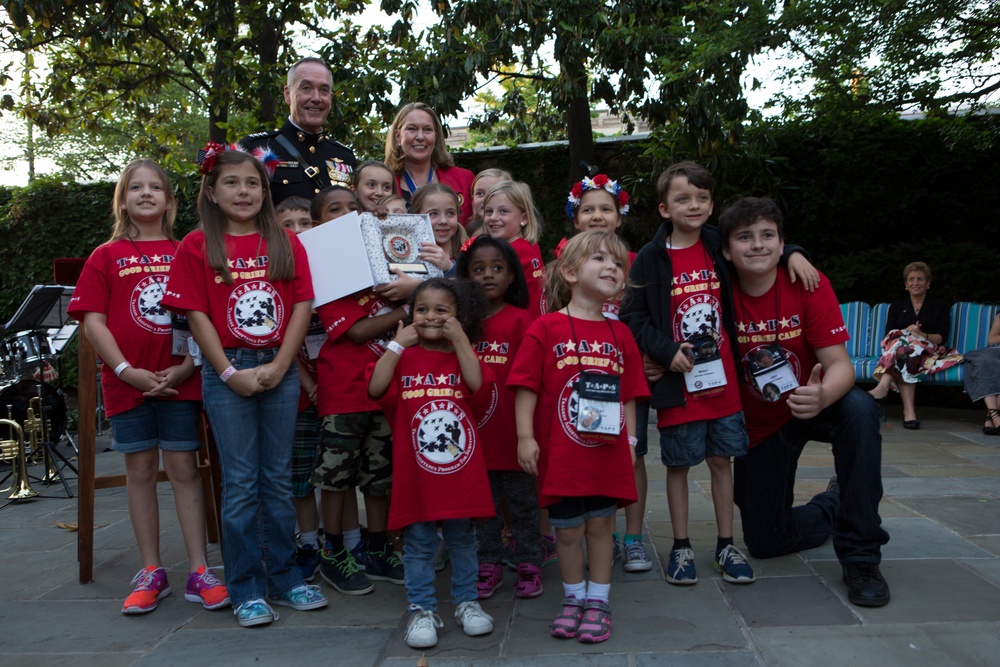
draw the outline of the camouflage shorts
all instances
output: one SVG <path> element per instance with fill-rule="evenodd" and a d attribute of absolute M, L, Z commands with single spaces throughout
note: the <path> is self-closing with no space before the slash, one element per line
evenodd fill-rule
<path fill-rule="evenodd" d="M 381 411 L 326 415 L 322 420 L 320 435 L 320 453 L 317 465 L 310 480 L 314 486 L 326 491 L 341 492 L 356 486 L 366 495 L 381 497 L 389 495 L 391 488 L 391 461 L 392 437 L 390 425 Z"/>

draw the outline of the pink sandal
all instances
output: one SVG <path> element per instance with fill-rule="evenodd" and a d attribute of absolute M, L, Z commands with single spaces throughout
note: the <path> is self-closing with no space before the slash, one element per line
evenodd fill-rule
<path fill-rule="evenodd" d="M 550 633 L 553 637 L 562 638 L 573 638 L 577 636 L 577 632 L 580 625 L 583 614 L 584 606 L 584 601 L 572 597 L 568 597 L 563 600 L 561 609 L 555 619 L 550 625 Z"/>
<path fill-rule="evenodd" d="M 582 643 L 597 643 L 605 641 L 610 638 L 612 623 L 610 607 L 608 603 L 597 600 L 587 600 L 584 607 L 583 616 L 577 628 L 577 639 Z"/>

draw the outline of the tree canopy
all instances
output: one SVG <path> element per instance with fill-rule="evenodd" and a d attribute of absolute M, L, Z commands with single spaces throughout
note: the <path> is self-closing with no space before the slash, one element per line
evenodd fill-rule
<path fill-rule="evenodd" d="M 288 66 L 302 55 L 316 53 L 330 64 L 334 74 L 333 132 L 366 154 L 377 154 L 382 132 L 399 101 L 424 100 L 446 117 L 460 111 L 489 80 L 507 84 L 502 97 L 476 121 L 487 132 L 501 122 L 509 139 L 567 137 L 571 143 L 569 178 L 578 177 L 581 161 L 594 161 L 589 109 L 602 102 L 626 121 L 640 116 L 654 127 L 679 126 L 687 153 L 709 158 L 741 144 L 747 124 L 759 118 L 746 102 L 747 68 L 753 59 L 781 52 L 792 56 L 783 69 L 788 84 L 806 84 L 806 93 L 796 96 L 788 86 L 778 97 L 788 117 L 869 110 L 880 114 L 914 107 L 930 111 L 990 104 L 1000 89 L 1000 3 L 989 0 L 641 0 L 380 0 L 384 24 L 364 26 L 356 18 L 373 0 L 224 1 L 168 0 L 161 2 L 60 0 L 2 1 L 6 17 L 0 24 L 0 49 L 10 56 L 0 73 L 7 80 L 24 67 L 35 76 L 20 76 L 20 94 L 3 97 L 0 106 L 34 123 L 49 136 L 100 137 L 133 154 L 150 155 L 176 167 L 190 158 L 191 146 L 207 138 L 229 140 L 278 123 L 285 112 L 280 93 Z M 432 15 L 437 19 L 422 29 L 414 20 Z"/>

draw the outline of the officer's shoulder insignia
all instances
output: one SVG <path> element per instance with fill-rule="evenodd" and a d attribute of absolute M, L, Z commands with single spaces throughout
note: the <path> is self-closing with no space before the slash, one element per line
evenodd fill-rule
<path fill-rule="evenodd" d="M 277 135 L 280 130 L 276 129 L 275 130 L 258 132 L 248 135 L 247 140 L 255 140 L 265 138 L 269 138 Z"/>

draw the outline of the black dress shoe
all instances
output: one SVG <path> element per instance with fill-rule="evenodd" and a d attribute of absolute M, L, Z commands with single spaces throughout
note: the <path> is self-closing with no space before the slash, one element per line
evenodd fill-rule
<path fill-rule="evenodd" d="M 859 606 L 872 607 L 880 607 L 888 604 L 890 597 L 889 587 L 882 576 L 877 563 L 844 563 L 842 566 L 844 583 L 848 586 L 848 598 L 851 603 Z"/>
<path fill-rule="evenodd" d="M 920 426 L 920 421 L 915 419 L 916 420 L 904 420 L 903 425 L 904 429 L 913 430 L 919 430 Z"/>

